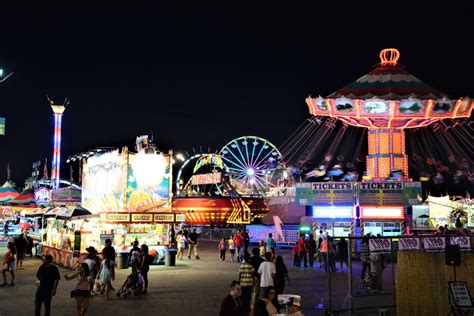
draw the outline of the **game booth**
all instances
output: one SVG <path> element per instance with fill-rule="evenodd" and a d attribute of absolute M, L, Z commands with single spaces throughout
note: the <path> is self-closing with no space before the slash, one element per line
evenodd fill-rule
<path fill-rule="evenodd" d="M 335 237 L 346 237 L 350 235 L 354 235 L 354 218 L 355 190 L 356 184 L 352 182 L 315 182 L 311 183 L 296 183 L 296 199 L 298 204 L 307 206 L 306 217 L 301 220 L 307 224 L 311 223 L 313 235 L 318 237 L 320 229 L 327 235 Z"/>
<path fill-rule="evenodd" d="M 405 224 L 406 220 L 405 211 L 406 207 L 420 203 L 419 198 L 421 195 L 421 182 L 397 182 L 360 182 L 358 191 L 360 212 L 359 210 L 361 230 L 361 235 L 371 234 L 373 236 L 381 235 L 382 236 L 400 236 L 405 234 Z"/>

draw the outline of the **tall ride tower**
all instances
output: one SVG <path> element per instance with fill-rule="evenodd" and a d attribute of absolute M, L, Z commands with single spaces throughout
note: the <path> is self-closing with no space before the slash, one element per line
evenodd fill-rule
<path fill-rule="evenodd" d="M 52 168 L 52 172 L 51 179 L 52 189 L 59 189 L 60 174 L 61 142 L 61 134 L 62 116 L 64 112 L 66 107 L 69 103 L 67 97 L 63 103 L 64 104 L 55 104 L 48 96 L 48 101 L 49 101 L 54 114 L 54 136 Z"/>

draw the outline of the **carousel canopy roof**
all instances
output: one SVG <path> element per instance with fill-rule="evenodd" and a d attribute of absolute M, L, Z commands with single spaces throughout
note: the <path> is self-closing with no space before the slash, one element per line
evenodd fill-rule
<path fill-rule="evenodd" d="M 11 183 L 8 181 L 6 181 L 0 189 L 0 203 L 4 203 L 8 202 L 13 199 L 17 197 L 19 194 L 13 187 Z"/>
<path fill-rule="evenodd" d="M 389 49 L 381 51 L 380 56 L 381 62 L 370 72 L 326 97 L 329 98 L 369 99 L 376 98 L 387 100 L 400 100 L 410 98 L 422 100 L 437 99 L 448 96 L 425 83 L 407 71 L 402 65 L 398 64 L 398 59 L 400 55 L 397 50 Z"/>
<path fill-rule="evenodd" d="M 35 199 L 34 192 L 32 189 L 28 189 L 26 190 L 25 190 L 19 195 L 15 198 L 13 200 L 9 201 L 9 203 L 14 204 L 30 204 L 35 202 Z"/>

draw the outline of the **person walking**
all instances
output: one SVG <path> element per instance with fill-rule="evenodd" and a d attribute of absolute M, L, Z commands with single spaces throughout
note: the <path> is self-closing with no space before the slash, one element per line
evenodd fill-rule
<path fill-rule="evenodd" d="M 250 245 L 250 238 L 248 229 L 244 229 L 242 236 L 243 236 L 244 248 L 244 253 L 250 252 L 249 251 L 249 249 L 248 249 Z"/>
<path fill-rule="evenodd" d="M 235 260 L 235 250 L 234 235 L 232 235 L 231 238 L 228 239 L 228 246 L 230 253 L 231 258 L 231 262 L 234 262 Z"/>
<path fill-rule="evenodd" d="M 7 251 L 4 257 L 2 270 L 3 282 L 0 286 L 14 286 L 15 284 L 15 271 L 17 263 L 16 264 L 17 260 L 16 258 L 17 253 L 16 248 L 13 242 L 8 242 L 7 247 Z M 9 272 L 11 275 L 11 282 L 7 284 L 7 279 L 6 272 Z"/>
<path fill-rule="evenodd" d="M 64 277 L 67 281 L 77 279 L 77 283 L 74 289 L 71 293 L 71 297 L 76 298 L 76 315 L 81 316 L 85 315 L 89 307 L 90 291 L 91 280 L 89 268 L 88 264 L 84 262 L 80 266 L 79 271 L 71 274 L 65 274 Z"/>
<path fill-rule="evenodd" d="M 259 297 L 260 291 L 260 277 L 258 273 L 257 272 L 258 271 L 260 266 L 264 261 L 264 259 L 260 256 L 260 252 L 259 248 L 253 248 L 252 251 L 252 256 L 249 260 L 249 262 L 253 267 L 256 272 L 255 272 L 254 277 L 254 283 L 253 292 L 251 298 L 251 308 L 253 309 L 254 306 Z"/>
<path fill-rule="evenodd" d="M 305 242 L 305 235 L 303 234 L 301 234 L 299 239 L 298 240 L 298 248 L 300 259 L 300 266 L 302 262 L 304 263 L 304 267 L 308 267 L 307 262 L 307 252 Z"/>
<path fill-rule="evenodd" d="M 274 284 L 273 277 L 274 279 L 276 273 L 276 269 L 275 265 L 271 260 L 271 253 L 267 252 L 265 255 L 265 262 L 261 263 L 261 264 L 258 270 L 258 274 L 260 275 L 260 297 L 266 297 L 268 293 L 269 289 L 270 286 L 274 286 Z"/>
<path fill-rule="evenodd" d="M 41 308 L 44 302 L 45 310 L 45 316 L 50 316 L 51 310 L 51 305 L 52 297 L 55 296 L 60 276 L 58 268 L 52 264 L 54 258 L 50 255 L 45 255 L 42 260 L 42 264 L 39 268 L 36 274 L 36 282 L 37 288 L 35 296 L 35 316 L 41 316 Z"/>
<path fill-rule="evenodd" d="M 106 258 L 110 259 L 113 263 L 114 264 L 116 260 L 115 261 L 116 253 L 114 247 L 113 248 L 111 239 L 106 239 L 105 242 L 105 247 L 101 250 L 102 259 L 106 259 Z"/>
<path fill-rule="evenodd" d="M 348 244 L 344 237 L 341 239 L 337 245 L 337 259 L 340 265 L 341 270 L 342 272 L 344 271 L 343 264 L 345 263 L 348 268 Z"/>
<path fill-rule="evenodd" d="M 275 249 L 276 245 L 276 244 L 273 238 L 272 233 L 270 233 L 269 232 L 268 237 L 266 241 L 266 249 L 270 249 L 271 248 Z"/>
<path fill-rule="evenodd" d="M 219 243 L 218 248 L 220 252 L 220 260 L 221 262 L 225 262 L 226 246 L 226 241 L 224 237 L 222 237 L 220 242 Z"/>
<path fill-rule="evenodd" d="M 234 279 L 231 283 L 229 292 L 223 299 L 220 307 L 219 316 L 240 316 L 245 315 L 243 312 L 241 297 L 242 292 L 240 282 L 235 280 Z"/>
<path fill-rule="evenodd" d="M 296 267 L 300 267 L 299 251 L 298 242 L 295 242 L 295 244 L 293 248 L 292 247 L 293 258 L 294 258 L 293 262 L 293 266 Z"/>
<path fill-rule="evenodd" d="M 103 295 L 105 290 L 106 299 L 109 300 L 109 292 L 113 289 L 112 286 L 111 281 L 115 279 L 115 274 L 114 263 L 110 258 L 106 258 L 102 260 L 100 268 L 97 277 L 100 281 L 102 285 L 101 292 Z"/>
<path fill-rule="evenodd" d="M 259 246 L 260 256 L 263 258 L 264 257 L 266 252 L 267 252 L 267 249 L 266 249 L 264 240 L 260 240 L 259 242 Z"/>
<path fill-rule="evenodd" d="M 177 253 L 177 258 L 178 260 L 182 260 L 183 258 L 184 250 L 186 247 L 186 238 L 184 235 L 183 231 L 182 231 L 178 233 L 176 239 L 178 252 Z"/>
<path fill-rule="evenodd" d="M 235 245 L 237 258 L 237 262 L 241 262 L 243 258 L 243 240 L 240 229 L 234 235 L 234 243 Z"/>
<path fill-rule="evenodd" d="M 305 244 L 309 261 L 309 267 L 313 268 L 314 262 L 314 257 L 316 250 L 316 242 L 314 239 L 314 238 L 313 234 L 310 234 L 308 239 L 306 241 L 305 239 Z"/>
<path fill-rule="evenodd" d="M 251 309 L 250 307 L 252 291 L 253 291 L 255 270 L 253 266 L 249 263 L 250 259 L 250 255 L 247 251 L 244 255 L 244 259 L 240 265 L 239 270 L 239 280 L 242 290 L 242 305 L 244 313 L 249 313 Z"/>
<path fill-rule="evenodd" d="M 256 304 L 255 308 L 255 312 L 254 315 L 257 316 L 274 316 L 278 315 L 279 304 L 278 301 L 276 289 L 272 286 L 270 286 L 269 288 L 268 286 L 268 291 L 260 298 Z"/>
<path fill-rule="evenodd" d="M 189 232 L 189 234 L 188 239 L 187 239 L 189 247 L 188 250 L 188 259 L 191 259 L 191 252 L 194 250 L 195 259 L 199 260 L 200 258 L 198 255 L 198 237 L 195 227 L 190 234 Z"/>
<path fill-rule="evenodd" d="M 276 291 L 277 294 L 283 294 L 285 286 L 285 281 L 287 282 L 289 286 L 291 286 L 288 274 L 288 270 L 285 264 L 281 255 L 277 255 L 275 262 L 276 271 L 274 279 L 274 284 Z"/>
<path fill-rule="evenodd" d="M 26 237 L 24 232 L 22 232 L 19 237 L 14 239 L 14 243 L 17 251 L 17 262 L 16 260 L 17 265 L 16 268 L 19 269 L 23 269 L 22 265 L 24 260 L 26 256 L 26 252 L 28 245 L 28 241 Z"/>
<path fill-rule="evenodd" d="M 84 261 L 88 266 L 90 276 L 92 280 L 96 280 L 99 264 L 99 260 L 97 256 L 97 252 L 95 248 L 92 246 L 89 247 L 85 249 L 88 253 L 88 254 L 85 261 Z M 93 282 L 90 282 L 90 291 L 91 295 L 94 295 L 93 288 L 94 285 Z"/>
<path fill-rule="evenodd" d="M 147 294 L 148 282 L 148 274 L 150 265 L 153 261 L 153 257 L 148 253 L 149 248 L 146 244 L 142 244 L 141 247 L 140 261 L 139 269 L 144 281 L 144 289 L 143 294 Z"/>
<path fill-rule="evenodd" d="M 360 256 L 362 262 L 362 266 L 360 278 L 360 283 L 359 288 L 363 288 L 364 286 L 364 281 L 366 277 L 366 275 L 367 271 L 370 275 L 371 271 L 370 260 L 369 239 L 367 235 L 362 238 L 362 250 Z"/>

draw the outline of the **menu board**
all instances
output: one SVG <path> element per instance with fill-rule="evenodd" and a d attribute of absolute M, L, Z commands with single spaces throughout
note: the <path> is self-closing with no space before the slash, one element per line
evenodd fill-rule
<path fill-rule="evenodd" d="M 349 182 L 311 182 L 306 183 L 296 183 L 296 198 L 297 204 L 302 205 L 329 206 L 334 206 L 353 205 L 355 201 L 355 183 Z"/>

